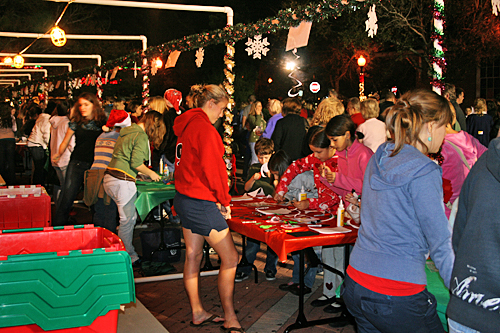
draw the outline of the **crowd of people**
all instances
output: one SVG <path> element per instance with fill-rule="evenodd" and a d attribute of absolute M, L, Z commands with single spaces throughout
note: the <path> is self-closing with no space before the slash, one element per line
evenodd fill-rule
<path fill-rule="evenodd" d="M 235 153 L 243 159 L 244 191 L 251 192 L 260 188 L 279 202 L 287 201 L 298 209 L 316 209 L 334 214 L 341 202 L 345 203 L 354 220 L 361 225 L 348 268 L 344 270 L 344 250 L 338 247 L 307 248 L 307 266 L 304 290 L 299 283 L 298 253 L 291 254 L 295 263 L 291 283 L 280 285 L 280 289 L 296 294 L 309 292 L 323 263 L 344 273 L 345 280 L 325 269 L 323 273 L 323 295 L 311 303 L 330 313 L 340 312 L 343 304 L 337 296 L 339 291 L 360 332 L 414 331 L 414 327 L 423 327 L 422 332 L 440 332 L 443 328 L 437 316 L 435 297 L 426 290 L 425 262 L 429 254 L 452 295 L 450 306 L 450 327 L 470 326 L 479 331 L 488 331 L 489 326 L 472 315 L 460 317 L 461 310 L 467 309 L 463 287 L 474 289 L 464 269 L 475 259 L 480 267 L 487 264 L 481 256 L 469 257 L 474 245 L 464 233 L 473 234 L 480 244 L 482 235 L 471 229 L 476 221 L 467 211 L 478 212 L 478 182 L 489 181 L 488 191 L 499 192 L 492 184 L 499 181 L 498 164 L 491 166 L 498 159 L 500 119 L 496 104 L 477 97 L 472 107 L 462 110 L 464 91 L 448 83 L 442 96 L 427 90 L 415 90 L 398 97 L 389 90 L 360 101 L 359 97 L 341 98 L 334 90 L 315 107 L 296 98 L 259 100 L 252 94 L 235 115 Z M 176 197 L 160 205 L 172 223 L 181 223 L 186 247 L 184 282 L 192 310 L 192 327 L 218 322 L 226 332 L 244 332 L 236 316 L 233 303 L 234 283 L 249 279 L 250 266 L 237 267 L 238 255 L 226 222 L 231 215 L 230 198 L 221 132 L 222 115 L 230 100 L 223 88 L 215 85 L 194 85 L 183 102 L 181 92 L 169 88 L 163 96 L 151 97 L 148 112 L 143 112 L 141 101 L 116 98 L 112 103 L 99 101 L 95 94 L 83 93 L 72 103 L 65 101 L 40 103 L 28 99 L 19 109 L 7 103 L 0 103 L 0 173 L 8 185 L 17 185 L 15 170 L 16 142 L 25 143 L 32 161 L 31 183 L 46 186 L 52 169 L 60 189 L 52 192 L 56 208 L 51 225 L 62 226 L 74 223 L 70 216 L 74 201 L 83 186 L 85 203 L 92 208 L 94 224 L 119 233 L 134 266 L 141 261 L 132 244 L 133 232 L 137 217 L 134 204 L 139 173 L 154 182 L 162 179 L 158 172 L 162 163 L 175 175 Z M 219 290 L 224 316 L 213 315 L 204 309 L 199 292 L 199 270 L 204 240 L 220 255 Z M 276 279 L 277 254 L 268 247 L 265 271 L 267 281 Z M 259 241 L 248 238 L 245 260 L 252 265 L 260 248 Z M 491 272 L 479 271 L 486 289 L 483 296 L 491 299 L 496 289 L 484 282 L 495 279 Z M 481 219 L 491 219 L 493 207 L 484 207 L 482 203 Z M 485 250 L 494 250 L 496 244 L 483 244 Z M 177 217 L 172 214 L 171 205 L 176 207 Z M 470 170 L 476 181 L 467 179 Z M 461 198 L 461 187 L 468 189 Z M 479 306 L 472 311 L 482 313 Z M 484 175 L 489 170 L 493 178 Z"/>

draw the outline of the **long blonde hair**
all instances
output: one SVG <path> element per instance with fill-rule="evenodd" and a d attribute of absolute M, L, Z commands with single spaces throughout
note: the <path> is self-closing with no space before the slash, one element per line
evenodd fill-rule
<path fill-rule="evenodd" d="M 250 110 L 249 115 L 254 115 L 254 116 L 256 115 L 256 111 L 257 107 L 258 104 L 262 106 L 262 103 L 259 101 L 255 101 L 251 106 Z"/>
<path fill-rule="evenodd" d="M 163 118 L 162 114 L 158 112 L 153 110 L 148 112 L 143 115 L 139 122 L 144 124 L 145 131 L 151 143 L 154 147 L 158 149 L 162 143 L 166 132 L 166 127 Z"/>
<path fill-rule="evenodd" d="M 319 104 L 314 114 L 313 118 L 311 122 L 311 126 L 322 125 L 326 125 L 330 119 L 336 116 L 344 113 L 345 109 L 344 105 L 336 98 L 326 98 Z"/>
<path fill-rule="evenodd" d="M 158 112 L 161 114 L 163 114 L 168 108 L 167 102 L 166 99 L 160 96 L 154 96 L 149 99 L 149 103 L 150 109 Z"/>
<path fill-rule="evenodd" d="M 424 125 L 432 121 L 436 122 L 438 127 L 450 123 L 452 117 L 452 113 L 446 99 L 432 91 L 422 89 L 418 89 L 405 93 L 394 106 L 390 107 L 386 117 L 386 125 L 391 137 L 391 141 L 395 143 L 394 149 L 390 156 L 395 156 L 402 150 L 405 144 L 415 146 L 420 145 L 426 149 L 428 148 L 422 141 L 419 136 Z"/>

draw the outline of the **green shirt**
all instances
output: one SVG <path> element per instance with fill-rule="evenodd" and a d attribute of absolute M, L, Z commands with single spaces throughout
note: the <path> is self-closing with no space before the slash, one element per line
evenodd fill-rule
<path fill-rule="evenodd" d="M 113 152 L 113 156 L 108 168 L 121 171 L 134 178 L 135 179 L 138 172 L 136 168 L 144 164 L 144 161 L 149 160 L 150 152 L 148 136 L 140 126 L 136 124 L 132 124 L 131 126 L 121 129 L 120 134 L 118 138 Z"/>

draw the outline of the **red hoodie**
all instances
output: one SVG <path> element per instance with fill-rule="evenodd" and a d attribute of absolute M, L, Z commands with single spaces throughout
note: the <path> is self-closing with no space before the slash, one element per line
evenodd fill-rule
<path fill-rule="evenodd" d="M 224 206 L 229 206 L 231 198 L 229 194 L 228 180 L 228 176 L 225 163 L 223 159 L 224 151 L 224 147 L 221 138 L 206 114 L 202 109 L 199 108 L 188 111 L 176 118 L 173 127 L 175 135 L 178 137 L 176 149 L 175 168 L 175 183 L 176 191 L 192 198 L 221 203 Z"/>

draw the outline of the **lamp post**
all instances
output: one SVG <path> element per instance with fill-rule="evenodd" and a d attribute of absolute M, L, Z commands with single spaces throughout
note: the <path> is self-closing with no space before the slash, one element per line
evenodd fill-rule
<path fill-rule="evenodd" d="M 357 63 L 360 68 L 359 81 L 359 97 L 360 101 L 364 101 L 366 98 L 366 96 L 364 94 L 364 67 L 366 64 L 366 60 L 362 55 L 357 59 Z"/>

